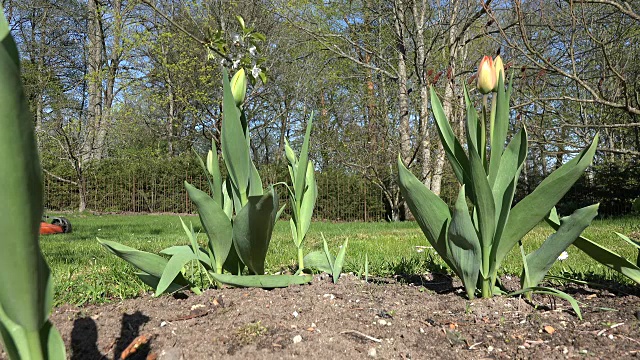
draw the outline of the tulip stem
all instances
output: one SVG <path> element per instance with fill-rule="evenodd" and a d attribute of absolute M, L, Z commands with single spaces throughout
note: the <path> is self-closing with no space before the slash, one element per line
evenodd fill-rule
<path fill-rule="evenodd" d="M 26 343 L 29 350 L 30 360 L 39 360 L 44 359 L 42 344 L 40 334 L 38 330 L 33 331 L 25 331 Z"/>
<path fill-rule="evenodd" d="M 482 106 L 483 121 L 481 121 L 481 132 L 480 137 L 481 141 L 479 145 L 479 153 L 486 171 L 487 168 L 487 161 L 486 154 L 487 150 L 486 135 L 486 125 L 488 118 L 487 110 L 488 106 L 488 94 L 484 94 L 483 97 L 483 108 Z"/>
<path fill-rule="evenodd" d="M 301 272 L 304 268 L 304 256 L 302 247 L 301 246 L 297 249 L 298 251 L 298 257 L 299 269 Z"/>

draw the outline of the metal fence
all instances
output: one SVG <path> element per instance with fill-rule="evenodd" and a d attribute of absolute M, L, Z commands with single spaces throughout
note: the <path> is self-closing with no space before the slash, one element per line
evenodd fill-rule
<path fill-rule="evenodd" d="M 193 175 L 185 172 L 184 177 L 109 173 L 87 175 L 87 210 L 103 213 L 115 212 L 119 213 L 130 212 L 167 213 L 195 213 L 196 209 L 190 200 L 184 187 L 184 180 L 205 191 L 208 189 L 207 179 L 202 175 Z M 336 221 L 380 221 L 385 219 L 385 209 L 381 190 L 374 185 L 354 177 L 345 178 L 344 174 L 329 174 L 317 173 L 318 195 L 314 217 L 318 219 Z M 79 203 L 79 193 L 76 185 L 59 181 L 50 177 L 44 177 L 45 205 L 49 211 L 68 211 L 77 210 Z M 281 204 L 288 203 L 287 196 L 283 187 L 278 187 Z M 263 175 L 264 184 L 275 183 L 278 179 Z M 283 214 L 288 215 L 287 210 Z"/>

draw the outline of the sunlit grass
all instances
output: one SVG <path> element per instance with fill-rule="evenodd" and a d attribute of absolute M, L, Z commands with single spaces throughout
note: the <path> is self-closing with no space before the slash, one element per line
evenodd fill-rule
<path fill-rule="evenodd" d="M 116 241 L 135 248 L 156 253 L 167 246 L 188 243 L 177 215 L 68 215 L 74 229 L 74 233 L 43 237 L 41 242 L 44 254 L 51 267 L 56 287 L 55 303 L 98 303 L 114 299 L 129 298 L 148 290 L 133 274 L 133 268 L 117 257 L 110 254 L 96 242 L 96 237 Z M 344 272 L 361 272 L 364 266 L 365 254 L 369 256 L 369 275 L 386 276 L 397 274 L 423 274 L 445 265 L 432 250 L 415 222 L 393 223 L 342 223 L 314 222 L 304 244 L 305 252 L 320 249 L 322 242 L 322 232 L 333 250 L 350 238 Z M 627 234 L 640 230 L 640 218 L 624 218 L 615 220 L 596 220 L 585 232 L 586 236 L 634 261 L 638 253 L 615 235 L 615 231 Z M 275 228 L 267 259 L 267 272 L 292 271 L 296 263 L 296 249 L 292 242 L 288 222 L 280 221 Z M 625 281 L 615 273 L 600 265 L 574 247 L 569 247 L 569 259 L 555 264 L 549 274 L 560 274 L 567 271 L 577 277 L 592 276 Z M 540 224 L 523 241 L 526 253 L 534 251 L 551 232 L 550 228 Z M 508 274 L 520 275 L 521 261 L 519 251 L 512 251 L 505 261 L 503 271 Z M 206 239 L 197 216 L 187 216 L 184 221 L 192 221 L 202 243 Z"/>

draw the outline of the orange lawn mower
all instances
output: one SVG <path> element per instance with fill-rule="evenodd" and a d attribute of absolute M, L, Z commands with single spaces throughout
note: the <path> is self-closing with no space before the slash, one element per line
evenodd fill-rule
<path fill-rule="evenodd" d="M 40 225 L 40 234 L 43 235 L 55 234 L 68 233 L 72 233 L 72 227 L 70 222 L 66 218 L 62 217 L 53 217 L 50 223 L 42 221 Z"/>

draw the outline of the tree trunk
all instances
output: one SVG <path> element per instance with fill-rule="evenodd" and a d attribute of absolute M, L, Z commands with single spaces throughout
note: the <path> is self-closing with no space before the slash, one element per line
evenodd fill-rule
<path fill-rule="evenodd" d="M 431 170 L 431 150 L 429 120 L 429 95 L 426 63 L 426 59 L 424 39 L 424 30 L 426 6 L 426 0 L 419 0 L 420 4 L 420 8 L 418 8 L 418 0 L 413 0 L 412 5 L 412 13 L 416 29 L 416 60 L 415 69 L 420 87 L 420 124 L 419 128 L 420 132 L 420 152 L 421 174 L 421 179 L 427 188 L 431 188 L 432 173 Z"/>
<path fill-rule="evenodd" d="M 100 129 L 102 120 L 103 93 L 101 72 L 104 61 L 103 54 L 104 54 L 102 25 L 101 18 L 102 11 L 100 3 L 96 0 L 88 0 L 88 17 L 89 21 L 88 42 L 88 80 L 89 84 L 88 89 L 89 104 L 88 113 L 88 117 L 82 153 L 82 163 L 99 157 L 97 151 L 98 134 L 102 132 Z"/>
<path fill-rule="evenodd" d="M 410 124 L 409 121 L 409 106 L 407 88 L 407 77 L 406 60 L 407 56 L 406 51 L 404 26 L 405 22 L 404 10 L 404 5 L 402 0 L 397 0 L 395 4 L 395 13 L 396 47 L 398 59 L 397 67 L 398 79 L 398 99 L 399 121 L 400 143 L 401 156 L 406 166 L 408 166 L 411 159 Z"/>

